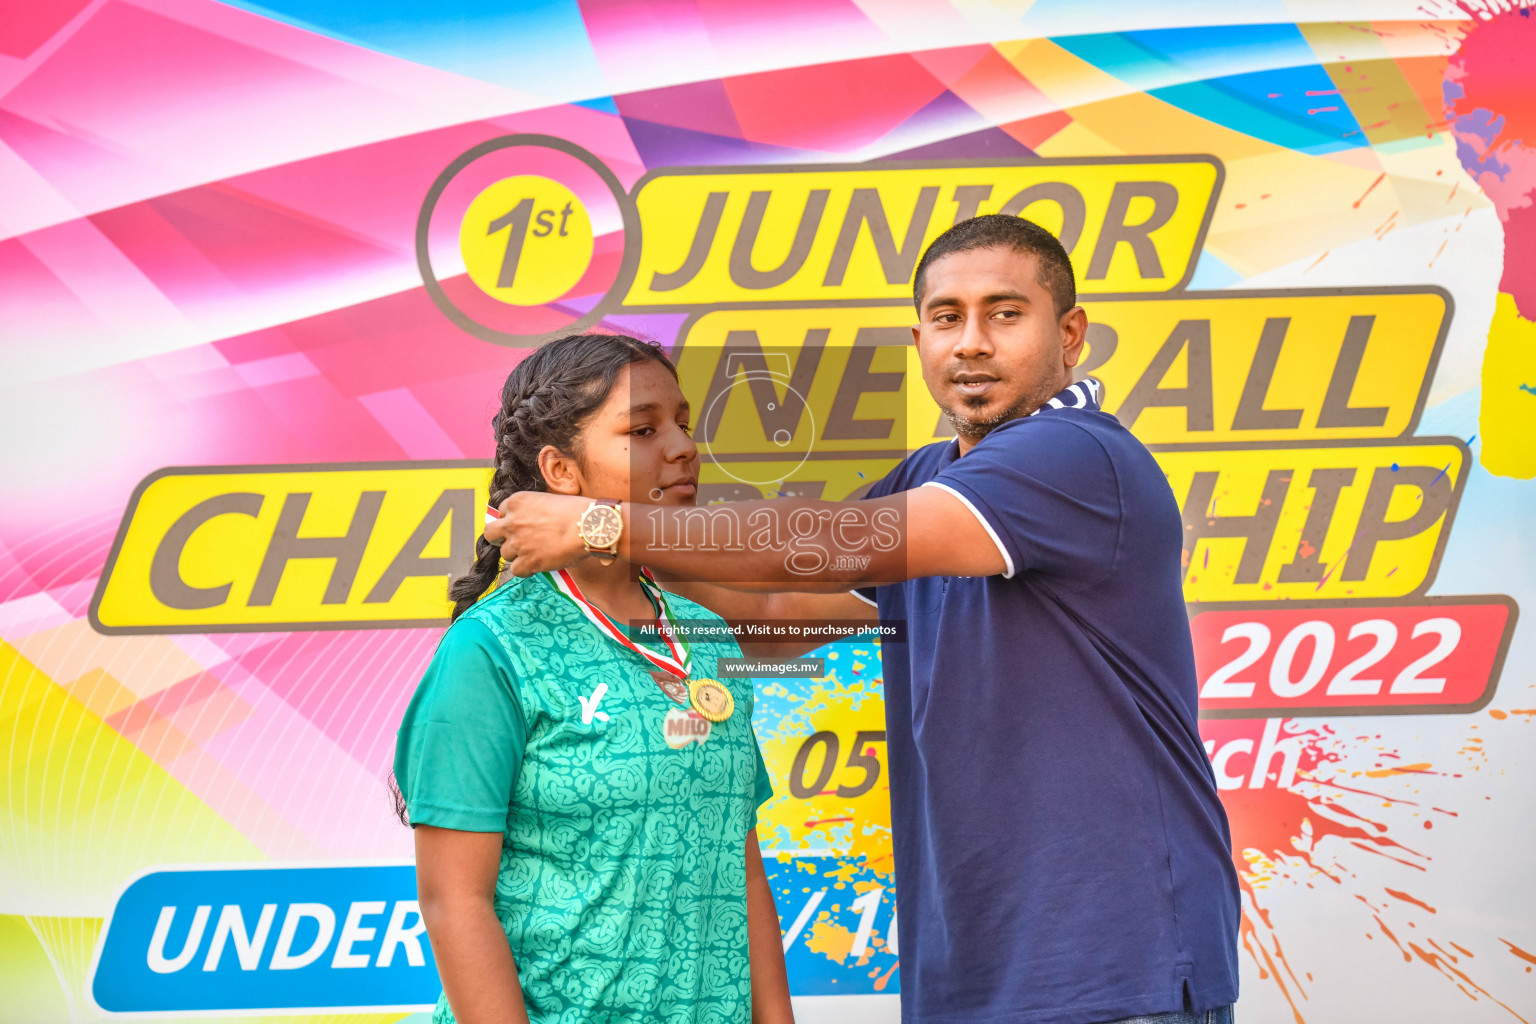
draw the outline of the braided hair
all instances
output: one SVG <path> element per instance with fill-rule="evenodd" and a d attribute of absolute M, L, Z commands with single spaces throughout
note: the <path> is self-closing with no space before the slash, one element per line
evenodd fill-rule
<path fill-rule="evenodd" d="M 502 389 L 500 407 L 491 420 L 495 444 L 495 469 L 488 502 L 495 507 L 515 492 L 548 490 L 538 463 L 539 452 L 551 445 L 569 457 L 580 459 L 579 434 L 589 418 L 607 400 L 623 367 L 649 360 L 662 364 L 676 377 L 672 363 L 658 346 L 624 335 L 586 333 L 562 337 L 532 352 L 509 374 Z M 500 548 L 481 536 L 476 542 L 476 559 L 467 573 L 451 582 L 448 594 L 455 602 L 452 617 L 456 619 L 494 584 L 501 570 Z"/>

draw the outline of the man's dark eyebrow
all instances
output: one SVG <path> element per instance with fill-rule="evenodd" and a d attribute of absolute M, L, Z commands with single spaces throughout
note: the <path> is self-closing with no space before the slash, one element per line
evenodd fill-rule
<path fill-rule="evenodd" d="M 941 296 L 932 299 L 926 300 L 921 304 L 921 309 L 925 312 L 930 309 L 941 306 L 954 306 L 959 305 L 960 301 L 957 297 Z"/>
<path fill-rule="evenodd" d="M 1031 301 L 1026 294 L 1014 292 L 1001 292 L 984 296 L 982 300 L 983 304 L 990 304 L 1005 301 L 1015 301 L 1027 304 Z M 959 297 L 942 296 L 923 302 L 923 308 L 925 312 L 933 308 L 943 306 L 956 306 L 961 304 Z"/>

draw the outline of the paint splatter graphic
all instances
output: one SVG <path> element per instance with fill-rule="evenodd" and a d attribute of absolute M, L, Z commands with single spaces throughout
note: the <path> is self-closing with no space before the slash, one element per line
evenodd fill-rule
<path fill-rule="evenodd" d="M 1305 1022 L 1311 973 L 1305 955 L 1289 954 L 1281 934 L 1287 925 L 1268 908 L 1268 897 L 1289 886 L 1340 886 L 1360 906 L 1354 920 L 1338 927 L 1358 926 L 1369 940 L 1389 943 L 1406 963 L 1430 967 L 1473 1001 L 1487 1001 L 1505 1009 L 1513 1020 L 1528 1022 L 1530 1018 L 1477 981 L 1474 952 L 1436 929 L 1437 908 L 1413 892 L 1413 882 L 1400 888 L 1362 881 L 1363 858 L 1381 858 L 1422 877 L 1430 870 L 1433 858 L 1419 849 L 1412 835 L 1455 824 L 1459 813 L 1424 800 L 1420 783 L 1425 779 L 1461 779 L 1479 772 L 1488 760 L 1479 722 L 1469 722 L 1468 740 L 1458 753 L 1465 763 L 1445 768 L 1413 759 L 1384 741 L 1381 733 L 1352 730 L 1346 723 L 1290 720 L 1272 728 L 1271 740 L 1256 742 L 1261 755 L 1275 753 L 1246 780 L 1222 793 L 1232 829 L 1234 856 L 1242 889 L 1241 947 L 1264 981 L 1278 988 L 1298 1024 Z M 1217 735 L 1217 748 L 1244 730 L 1257 731 L 1256 722 L 1202 722 L 1202 734 Z M 1491 711 L 1494 722 L 1510 721 L 1508 712 Z M 1502 939 L 1515 956 L 1526 952 Z"/>
<path fill-rule="evenodd" d="M 1481 424 L 1486 438 L 1480 461 L 1494 474 L 1527 479 L 1536 477 L 1536 451 L 1527 441 L 1536 429 L 1536 410 L 1528 399 L 1529 381 L 1536 376 L 1536 273 L 1536 89 L 1532 89 L 1528 55 L 1536 44 L 1536 18 L 1529 7 L 1499 3 L 1464 6 L 1474 21 L 1446 69 L 1443 90 L 1447 118 L 1461 164 L 1495 206 L 1504 231 L 1504 256 L 1499 300 L 1484 356 Z"/>
<path fill-rule="evenodd" d="M 1479 9 L 1467 8 L 1474 21 L 1447 67 L 1443 91 L 1459 160 L 1495 206 L 1505 227 L 1505 258 L 1500 290 L 1513 296 L 1522 317 L 1536 320 L 1536 175 L 1536 90 L 1532 90 L 1528 56 L 1536 42 L 1536 19 L 1529 8 L 1500 5 L 1503 9 L 1489 16 Z"/>

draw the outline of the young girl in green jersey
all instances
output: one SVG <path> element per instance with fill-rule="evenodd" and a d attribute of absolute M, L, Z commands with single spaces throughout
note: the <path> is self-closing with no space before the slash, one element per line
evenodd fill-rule
<path fill-rule="evenodd" d="M 398 735 L 394 770 L 414 831 L 420 905 L 445 991 L 432 1020 L 462 1024 L 623 1021 L 706 1022 L 790 1021 L 791 1012 L 777 915 L 756 839 L 756 807 L 772 794 L 752 728 L 751 680 L 721 677 L 715 662 L 741 652 L 723 628 L 701 638 L 697 626 L 719 619 L 700 605 L 658 589 L 642 567 L 605 555 L 603 505 L 594 500 L 589 529 L 596 554 L 567 571 L 499 582 L 499 550 L 481 537 L 473 570 L 453 583 L 454 617 L 406 711 Z M 539 490 L 616 501 L 685 505 L 694 503 L 699 463 L 675 369 L 658 347 L 628 337 L 583 333 L 534 350 L 508 377 L 492 424 L 497 448 L 491 505 L 520 490 Z"/>

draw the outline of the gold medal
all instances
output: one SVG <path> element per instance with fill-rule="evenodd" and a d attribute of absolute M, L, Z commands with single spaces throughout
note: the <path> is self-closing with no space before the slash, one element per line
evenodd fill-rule
<path fill-rule="evenodd" d="M 688 684 L 692 708 L 701 716 L 711 722 L 716 723 L 723 722 L 734 713 L 734 700 L 729 690 L 718 681 L 710 679 L 697 679 Z"/>

